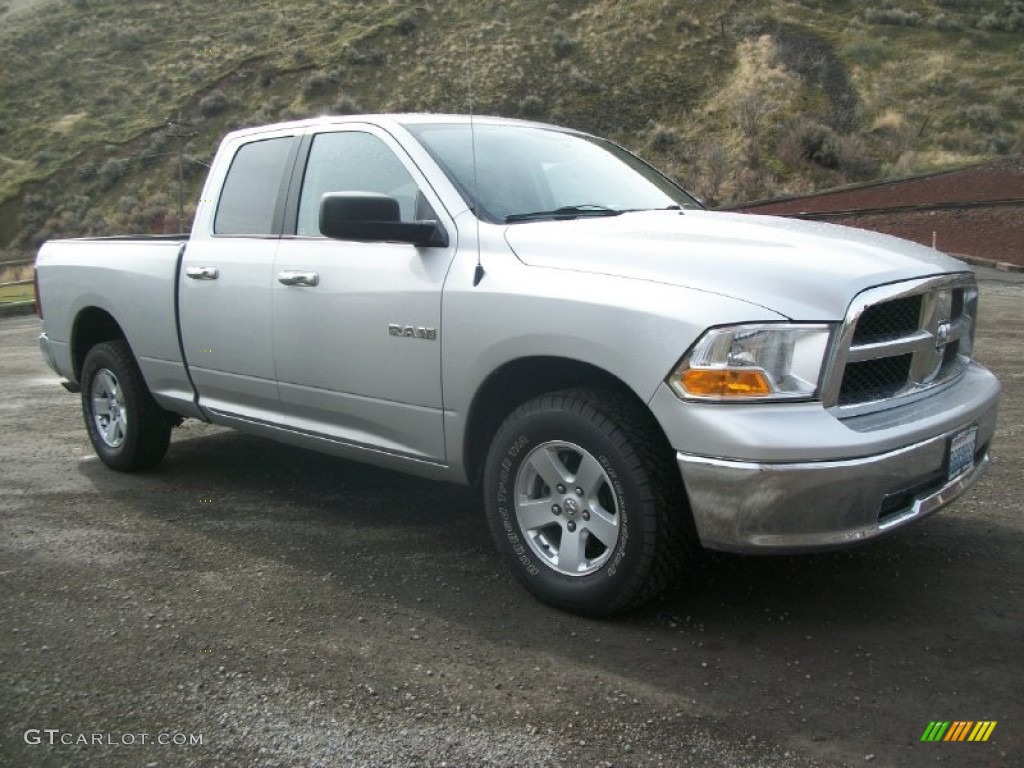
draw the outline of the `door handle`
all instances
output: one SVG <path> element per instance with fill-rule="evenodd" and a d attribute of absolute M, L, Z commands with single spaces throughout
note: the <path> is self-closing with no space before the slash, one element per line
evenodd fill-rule
<path fill-rule="evenodd" d="M 185 271 L 187 277 L 198 280 L 216 280 L 219 276 L 219 272 L 218 268 L 210 266 L 202 267 L 187 267 Z"/>
<path fill-rule="evenodd" d="M 277 278 L 281 284 L 292 286 L 317 286 L 319 282 L 319 275 L 315 272 L 306 272 L 290 270 L 279 272 Z"/>

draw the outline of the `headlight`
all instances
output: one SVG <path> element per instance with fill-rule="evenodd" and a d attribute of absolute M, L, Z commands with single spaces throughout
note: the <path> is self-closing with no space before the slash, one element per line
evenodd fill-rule
<path fill-rule="evenodd" d="M 709 330 L 699 339 L 668 378 L 668 382 L 678 396 L 687 399 L 720 401 L 813 399 L 817 394 L 832 327 L 825 325 L 763 324 L 721 327 Z"/>

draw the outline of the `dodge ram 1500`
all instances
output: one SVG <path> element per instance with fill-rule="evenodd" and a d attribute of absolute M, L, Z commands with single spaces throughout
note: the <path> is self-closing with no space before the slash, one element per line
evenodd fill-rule
<path fill-rule="evenodd" d="M 42 355 L 71 391 L 80 391 L 86 429 L 99 458 L 116 471 L 153 467 L 167 452 L 172 427 L 186 416 L 421 476 L 479 485 L 493 539 L 514 573 L 538 599 L 591 616 L 621 611 L 651 596 L 671 578 L 694 545 L 739 552 L 794 552 L 843 546 L 885 535 L 946 505 L 972 485 L 986 466 L 996 420 L 999 382 L 971 357 L 979 290 L 967 266 L 929 248 L 878 234 L 786 219 L 710 212 L 668 178 L 611 141 L 553 126 L 493 118 L 429 115 L 325 117 L 234 132 L 223 140 L 205 184 L 190 236 L 58 240 L 44 243 L 37 260 Z"/>

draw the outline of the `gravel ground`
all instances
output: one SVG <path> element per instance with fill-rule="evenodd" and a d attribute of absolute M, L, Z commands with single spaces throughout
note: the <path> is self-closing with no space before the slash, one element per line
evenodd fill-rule
<path fill-rule="evenodd" d="M 1021 276 L 985 272 L 978 357 L 1001 375 L 1004 397 L 992 471 L 956 506 L 883 542 L 833 555 L 763 558 L 703 554 L 669 593 L 652 605 L 617 621 L 595 622 L 554 611 L 532 601 L 497 563 L 474 492 L 336 460 L 196 423 L 177 429 L 167 460 L 154 472 L 129 476 L 110 472 L 91 455 L 75 397 L 64 392 L 38 358 L 33 317 L 0 321 L 0 537 L 0 766 L 710 766 L 1014 766 L 1024 764 L 1022 670 L 1024 374 Z M 988 743 L 920 743 L 921 733 L 933 719 L 999 721 Z"/>

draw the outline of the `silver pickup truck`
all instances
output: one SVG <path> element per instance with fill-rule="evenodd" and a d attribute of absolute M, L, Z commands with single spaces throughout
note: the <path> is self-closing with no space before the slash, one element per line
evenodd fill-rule
<path fill-rule="evenodd" d="M 736 552 L 796 552 L 849 545 L 889 533 L 946 505 L 972 485 L 985 467 L 996 420 L 999 382 L 971 357 L 979 291 L 967 266 L 931 249 L 877 234 L 791 220 L 709 212 L 682 189 L 629 152 L 603 139 L 543 124 L 428 114 L 314 119 L 234 132 L 223 140 L 203 190 L 191 236 L 51 241 L 37 255 L 44 359 L 81 397 L 87 431 L 99 457 L 114 470 L 151 468 L 165 456 L 173 426 L 188 417 L 431 478 L 480 485 L 492 536 L 513 572 L 540 600 L 570 610 L 597 616 L 627 609 L 664 587 L 694 545 Z"/>

